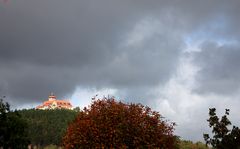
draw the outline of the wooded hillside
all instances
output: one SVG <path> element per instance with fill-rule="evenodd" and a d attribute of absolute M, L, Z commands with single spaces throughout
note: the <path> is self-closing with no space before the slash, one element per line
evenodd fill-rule
<path fill-rule="evenodd" d="M 61 144 L 62 137 L 64 134 L 66 130 L 69 123 L 74 120 L 78 112 L 74 110 L 65 110 L 61 109 L 51 110 L 40 110 L 30 109 L 28 110 L 22 110 L 18 111 L 22 117 L 24 119 L 25 119 L 28 125 L 28 136 L 31 142 L 32 143 L 30 144 L 43 146 L 52 144 L 59 145 Z"/>

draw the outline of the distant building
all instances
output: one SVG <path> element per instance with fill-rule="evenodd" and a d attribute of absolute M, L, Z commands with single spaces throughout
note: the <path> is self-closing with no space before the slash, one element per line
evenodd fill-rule
<path fill-rule="evenodd" d="M 52 92 L 49 96 L 47 101 L 43 101 L 45 102 L 43 104 L 36 107 L 36 109 L 46 110 L 47 109 L 73 109 L 72 105 L 71 104 L 68 100 L 57 100 L 55 95 Z"/>

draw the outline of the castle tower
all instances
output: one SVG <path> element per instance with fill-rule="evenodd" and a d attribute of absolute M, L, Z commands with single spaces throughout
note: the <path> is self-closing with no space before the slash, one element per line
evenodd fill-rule
<path fill-rule="evenodd" d="M 51 92 L 51 93 L 48 98 L 49 101 L 53 101 L 56 100 L 56 96 Z"/>

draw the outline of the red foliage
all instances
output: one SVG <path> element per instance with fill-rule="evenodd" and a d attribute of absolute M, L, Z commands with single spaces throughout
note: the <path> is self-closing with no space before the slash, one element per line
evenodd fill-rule
<path fill-rule="evenodd" d="M 173 134 L 173 129 L 174 123 L 168 123 L 162 120 L 162 118 L 158 112 L 152 111 L 149 107 L 145 107 L 140 104 L 125 104 L 121 102 L 117 102 L 113 99 L 103 99 L 94 101 L 89 108 L 85 108 L 84 110 L 80 112 L 75 121 L 70 124 L 67 130 L 67 132 L 63 139 L 63 145 L 66 149 L 87 148 L 161 148 L 161 149 L 165 148 L 169 149 L 174 148 L 176 138 Z"/>

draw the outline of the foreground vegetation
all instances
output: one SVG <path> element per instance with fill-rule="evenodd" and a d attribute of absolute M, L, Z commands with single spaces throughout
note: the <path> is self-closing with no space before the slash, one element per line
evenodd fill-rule
<path fill-rule="evenodd" d="M 179 140 L 177 145 L 176 148 L 177 149 L 211 149 L 205 145 L 207 144 L 205 144 L 201 142 L 197 142 L 195 143 L 191 141 L 181 140 Z M 60 149 L 60 147 L 55 145 L 49 145 L 45 147 L 43 148 L 45 149 Z"/>
<path fill-rule="evenodd" d="M 209 123 L 210 128 L 212 128 L 212 135 L 213 133 L 212 139 L 209 134 L 204 134 L 204 138 L 207 144 L 211 145 L 214 149 L 240 149 L 240 129 L 237 127 L 233 125 L 232 128 L 233 129 L 229 129 L 231 125 L 231 123 L 228 117 L 230 110 L 226 108 L 225 115 L 222 116 L 221 119 L 216 115 L 216 109 L 214 108 L 210 108 L 209 111 L 209 119 L 207 120 Z"/>
<path fill-rule="evenodd" d="M 157 147 L 169 149 L 209 149 L 206 145 L 200 142 L 194 143 L 190 141 L 182 140 L 178 137 L 174 135 L 174 123 L 168 122 L 157 112 L 140 104 L 127 104 L 110 99 L 94 100 L 92 104 L 89 107 L 82 110 L 77 109 L 73 110 L 62 110 L 58 109 L 54 110 L 38 110 L 32 109 L 15 111 L 11 111 L 9 104 L 0 99 L 0 148 L 7 148 L 22 149 L 27 148 L 28 145 L 37 146 L 38 148 L 55 149 L 60 147 L 65 148 L 94 148 L 98 147 L 105 148 L 117 148 L 121 147 L 128 148 L 135 148 L 139 147 L 144 148 L 153 148 Z M 230 149 L 228 148 L 240 149 L 240 129 L 234 125 L 230 130 L 231 121 L 228 119 L 229 109 L 226 109 L 225 115 L 220 118 L 216 115 L 216 109 L 213 108 L 209 110 L 209 125 L 212 129 L 212 135 L 204 134 L 204 138 L 207 144 L 211 146 L 214 149 Z"/>
<path fill-rule="evenodd" d="M 63 140 L 63 144 L 65 149 L 86 148 L 140 148 L 157 148 L 167 149 L 176 148 L 177 144 L 176 136 L 173 133 L 175 123 L 169 123 L 163 119 L 159 113 L 151 110 L 151 109 L 140 104 L 127 104 L 120 102 L 118 102 L 114 98 L 110 99 L 95 100 L 89 108 L 85 108 L 84 110 L 80 112 L 74 122 L 69 125 L 67 132 Z"/>
<path fill-rule="evenodd" d="M 16 111 L 10 111 L 10 107 L 8 103 L 4 103 L 2 99 L 0 99 L 0 148 L 4 148 L 20 149 L 27 148 L 27 146 L 30 142 L 28 137 L 27 134 L 27 122 L 22 119 L 20 114 Z"/>
<path fill-rule="evenodd" d="M 178 144 L 179 149 L 209 149 L 209 147 L 205 144 L 201 142 L 197 142 L 195 143 L 191 141 L 184 140 L 180 140 Z"/>

